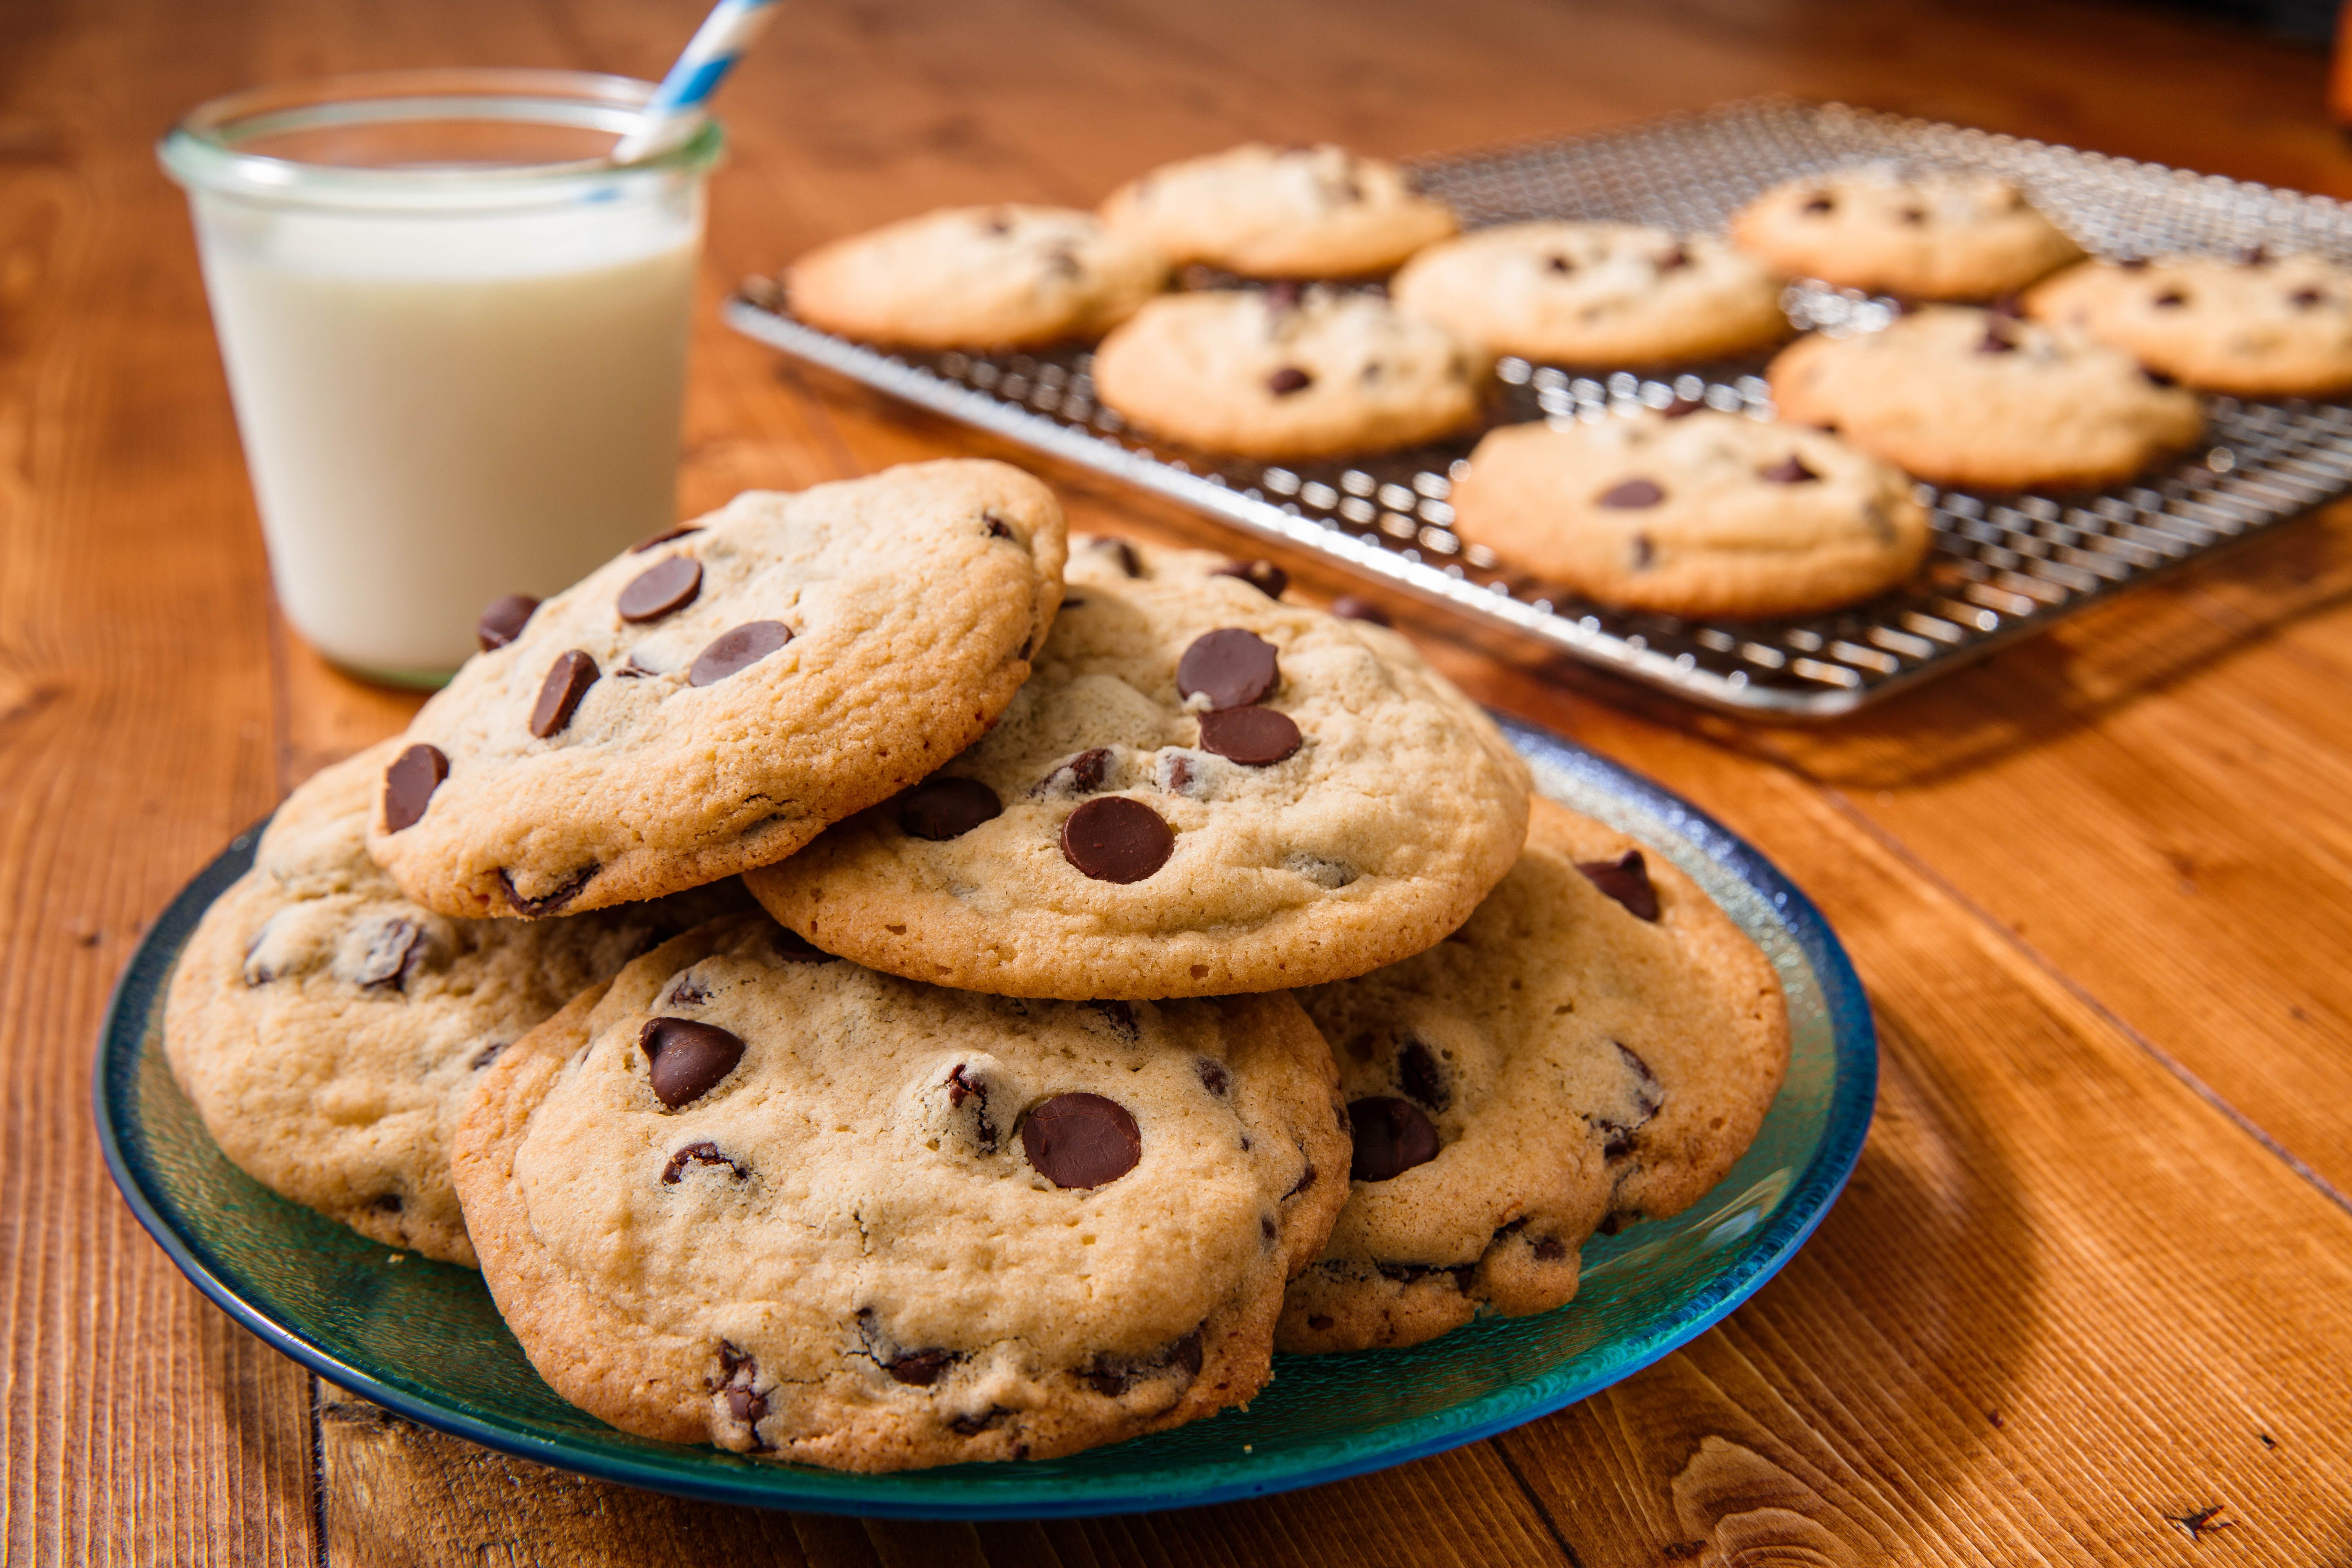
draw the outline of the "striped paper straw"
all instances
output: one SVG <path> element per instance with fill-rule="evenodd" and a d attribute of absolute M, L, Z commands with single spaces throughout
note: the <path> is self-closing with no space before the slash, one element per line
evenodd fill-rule
<path fill-rule="evenodd" d="M 674 138 L 683 120 L 702 107 L 738 60 L 765 29 L 780 0 L 719 0 L 648 100 L 637 127 L 615 145 L 611 158 L 616 163 L 634 162 Z"/>

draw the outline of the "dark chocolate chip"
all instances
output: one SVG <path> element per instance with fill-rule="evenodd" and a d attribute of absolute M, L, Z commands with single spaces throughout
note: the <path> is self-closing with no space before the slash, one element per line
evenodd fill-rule
<path fill-rule="evenodd" d="M 2290 302 L 2298 308 L 2306 309 L 2319 305 L 2325 297 L 2321 291 L 2315 288 L 2303 288 L 2290 295 Z"/>
<path fill-rule="evenodd" d="M 1176 672 L 1179 693 L 1187 698 L 1206 696 L 1212 709 L 1235 708 L 1260 702 L 1275 690 L 1279 679 L 1277 651 L 1274 645 L 1242 628 L 1225 627 L 1205 633 L 1192 643 L 1181 657 Z"/>
<path fill-rule="evenodd" d="M 1193 781 L 1191 763 L 1188 758 L 1181 753 L 1166 758 L 1164 786 L 1170 793 L 1187 795 Z"/>
<path fill-rule="evenodd" d="M 1398 1053 L 1397 1061 L 1400 1084 L 1406 1097 L 1432 1111 L 1444 1111 L 1451 1100 L 1446 1073 L 1431 1049 L 1417 1038 L 1407 1041 Z"/>
<path fill-rule="evenodd" d="M 2177 289 L 2170 289 L 2155 297 L 2151 301 L 2152 305 L 2158 308 L 2178 308 L 2185 305 L 2187 301 L 2185 294 Z"/>
<path fill-rule="evenodd" d="M 1648 508 L 1661 503 L 1665 498 L 1665 492 L 1656 482 L 1645 478 L 1632 478 L 1614 485 L 1596 498 L 1596 504 L 1603 508 L 1625 510 Z"/>
<path fill-rule="evenodd" d="M 1085 801 L 1065 820 L 1060 836 L 1063 853 L 1071 865 L 1090 879 L 1122 884 L 1143 880 L 1157 872 L 1172 854 L 1175 835 L 1163 819 L 1146 804 L 1128 796 L 1114 795 Z"/>
<path fill-rule="evenodd" d="M 1296 279 L 1285 279 L 1268 283 L 1262 291 L 1264 301 L 1271 315 L 1277 317 L 1298 308 L 1302 296 L 1302 286 Z"/>
<path fill-rule="evenodd" d="M 1188 1374 L 1197 1376 L 1204 1363 L 1202 1331 L 1197 1328 L 1171 1346 L 1167 1357 L 1169 1363 L 1182 1367 Z"/>
<path fill-rule="evenodd" d="M 721 1152 L 716 1143 L 705 1141 L 681 1147 L 667 1162 L 660 1180 L 663 1184 L 677 1184 L 689 1165 L 695 1163 L 725 1166 L 736 1179 L 742 1179 L 748 1173 L 741 1164 Z"/>
<path fill-rule="evenodd" d="M 1434 1158 L 1439 1148 L 1437 1131 L 1425 1114 L 1410 1101 L 1394 1097 L 1378 1096 L 1357 1100 L 1347 1107 L 1355 1140 L 1350 1178 L 1360 1181 L 1386 1181 Z"/>
<path fill-rule="evenodd" d="M 470 1070 L 481 1070 L 490 1066 L 511 1042 L 499 1041 L 483 1047 L 468 1063 Z"/>
<path fill-rule="evenodd" d="M 1370 601 L 1351 595 L 1343 595 L 1332 602 L 1331 612 L 1339 617 L 1364 621 L 1384 626 L 1393 626 L 1391 617 L 1378 605 Z"/>
<path fill-rule="evenodd" d="M 537 598 L 523 595 L 509 595 L 492 601 L 482 612 L 478 621 L 477 637 L 479 647 L 487 652 L 509 644 L 519 636 L 541 603 Z"/>
<path fill-rule="evenodd" d="M 447 757 L 430 744 L 416 744 L 404 749 L 386 769 L 382 805 L 387 833 L 397 833 L 415 824 L 424 816 L 431 797 L 449 773 Z"/>
<path fill-rule="evenodd" d="M 1652 565 L 1655 558 L 1655 549 L 1653 542 L 1646 534 L 1635 534 L 1631 542 L 1632 564 L 1634 570 L 1644 570 Z"/>
<path fill-rule="evenodd" d="M 2134 256 L 2121 258 L 2115 264 L 2120 268 L 2126 270 L 2139 270 L 2144 269 L 2150 265 L 2148 258 Z"/>
<path fill-rule="evenodd" d="M 1105 782 L 1112 754 L 1107 747 L 1089 748 L 1055 769 L 1034 787 L 1034 793 L 1055 787 L 1064 788 L 1078 793 L 1090 793 L 1100 788 Z"/>
<path fill-rule="evenodd" d="M 670 987 L 664 1006 L 698 1006 L 709 1000 L 710 992 L 696 978 L 689 973 L 680 975 Z"/>
<path fill-rule="evenodd" d="M 1111 554 L 1124 575 L 1129 578 L 1139 578 L 1142 574 L 1142 567 L 1139 557 L 1130 543 L 1124 540 L 1108 537 L 1097 537 L 1091 542 L 1092 547 Z"/>
<path fill-rule="evenodd" d="M 423 954 L 423 931 L 415 921 L 395 917 L 378 921 L 368 932 L 366 942 L 352 979 L 364 989 L 389 985 L 397 990 L 404 986 L 406 974 Z"/>
<path fill-rule="evenodd" d="M 1834 200 L 1827 195 L 1818 195 L 1806 201 L 1801 209 L 1804 213 L 1810 215 L 1826 215 L 1834 209 Z"/>
<path fill-rule="evenodd" d="M 899 797 L 898 823 L 906 835 L 934 842 L 954 839 L 1001 815 L 1003 805 L 992 790 L 979 781 L 968 778 L 936 775 L 914 785 Z"/>
<path fill-rule="evenodd" d="M 1555 254 L 1546 259 L 1546 268 L 1552 272 L 1565 275 L 1573 273 L 1576 269 L 1574 262 L 1567 256 Z"/>
<path fill-rule="evenodd" d="M 696 658 L 688 673 L 688 685 L 698 688 L 712 685 L 748 667 L 791 642 L 793 633 L 782 622 L 755 621 L 735 626 L 713 640 Z"/>
<path fill-rule="evenodd" d="M 646 538 L 630 547 L 629 553 L 643 553 L 667 542 L 702 531 L 700 525 L 688 524 L 676 527 Z"/>
<path fill-rule="evenodd" d="M 900 1384 L 916 1386 L 931 1386 L 957 1358 L 956 1352 L 942 1349 L 928 1349 L 902 1352 L 893 1359 L 882 1363 L 883 1368 L 893 1380 Z"/>
<path fill-rule="evenodd" d="M 997 1145 L 997 1129 L 987 1111 L 987 1092 L 984 1085 L 969 1078 L 967 1064 L 959 1064 L 950 1071 L 946 1083 L 951 1108 L 961 1108 L 967 1100 L 978 1100 L 974 1113 L 974 1126 L 978 1141 L 984 1152 L 994 1152 Z"/>
<path fill-rule="evenodd" d="M 551 892 L 536 899 L 524 897 L 516 889 L 507 870 L 502 868 L 496 874 L 501 890 L 510 908 L 517 913 L 528 918 L 537 918 L 556 912 L 572 903 L 601 868 L 593 865 L 578 871 Z"/>
<path fill-rule="evenodd" d="M 1058 1188 L 1094 1189 L 1123 1176 L 1139 1162 L 1141 1149 L 1140 1133 L 1131 1114 L 1115 1100 L 1090 1092 L 1077 1091 L 1055 1095 L 1031 1110 L 1022 1126 L 1022 1143 L 1030 1163 Z"/>
<path fill-rule="evenodd" d="M 1261 1215 L 1261 1230 L 1263 1237 L 1269 1243 L 1278 1238 L 1279 1231 L 1276 1222 L 1271 1215 Z"/>
<path fill-rule="evenodd" d="M 583 698 L 601 674 L 593 655 L 574 648 L 559 656 L 549 670 L 538 696 L 528 725 L 532 735 L 545 740 L 566 729 Z"/>
<path fill-rule="evenodd" d="M 1131 1043 L 1139 1039 L 1139 1026 L 1131 1005 L 1123 1000 L 1092 1001 L 1087 1005 L 1102 1016 L 1116 1034 L 1124 1041 Z"/>
<path fill-rule="evenodd" d="M 970 1436 L 978 1435 L 1004 1413 L 1002 1407 L 992 1406 L 986 1413 L 958 1415 L 950 1419 L 948 1425 L 959 1436 Z"/>
<path fill-rule="evenodd" d="M 1297 752 L 1303 739 L 1296 722 L 1284 713 L 1262 707 L 1252 706 L 1212 710 L 1200 716 L 1200 743 L 1202 749 L 1246 766 L 1264 767 L 1285 760 Z"/>
<path fill-rule="evenodd" d="M 1308 1163 L 1304 1167 L 1301 1173 L 1284 1195 L 1285 1200 L 1305 1192 L 1313 1186 L 1318 1177 L 1318 1173 L 1312 1163 Z"/>
<path fill-rule="evenodd" d="M 1558 1261 L 1567 1256 L 1568 1247 L 1558 1237 L 1544 1237 L 1531 1243 L 1530 1249 L 1536 1258 L 1541 1261 Z"/>
<path fill-rule="evenodd" d="M 1645 1122 L 1655 1115 L 1664 1102 L 1664 1088 L 1643 1058 L 1621 1042 L 1612 1040 L 1623 1064 L 1635 1076 L 1636 1085 L 1633 1098 L 1640 1122 Z"/>
<path fill-rule="evenodd" d="M 398 1193 L 384 1193 L 373 1199 L 370 1206 L 378 1211 L 389 1214 L 398 1214 L 404 1208 L 404 1200 Z"/>
<path fill-rule="evenodd" d="M 1329 1316 L 1318 1314 L 1310 1314 L 1307 1321 L 1309 1328 L 1318 1331 L 1329 1330 L 1334 1324 L 1334 1320 Z"/>
<path fill-rule="evenodd" d="M 1913 225 L 1924 224 L 1928 216 L 1925 210 L 1917 207 L 1907 207 L 1903 209 L 1900 216 L 1903 222 Z"/>
<path fill-rule="evenodd" d="M 730 1387 L 725 1392 L 730 1415 L 748 1426 L 753 1426 L 768 1414 L 768 1405 L 764 1395 L 748 1387 Z"/>
<path fill-rule="evenodd" d="M 1808 468 L 1798 455 L 1792 453 L 1780 462 L 1759 469 L 1758 477 L 1771 483 L 1793 484 L 1817 480 L 1821 476 Z"/>
<path fill-rule="evenodd" d="M 993 538 L 1010 540 L 1016 538 L 1010 525 L 992 510 L 982 512 L 982 517 L 988 536 Z"/>
<path fill-rule="evenodd" d="M 1659 919 L 1660 908 L 1654 885 L 1648 876 L 1643 852 L 1639 848 L 1628 850 L 1615 861 L 1578 862 L 1576 868 L 1609 897 L 1643 921 L 1654 922 Z"/>
<path fill-rule="evenodd" d="M 2252 247 L 2242 248 L 2236 257 L 2240 265 L 2249 267 L 2260 267 L 2268 264 L 2270 257 L 2265 246 L 2256 245 Z"/>
<path fill-rule="evenodd" d="M 1269 392 L 1277 397 L 1294 395 L 1309 387 L 1313 381 L 1312 374 L 1301 367 L 1285 364 L 1273 372 L 1267 377 L 1266 385 Z"/>
<path fill-rule="evenodd" d="M 1676 395 L 1661 411 L 1662 416 L 1667 419 L 1679 419 L 1699 412 L 1706 406 L 1701 400 Z"/>
<path fill-rule="evenodd" d="M 740 1061 L 745 1049 L 743 1041 L 729 1030 L 697 1021 L 669 1017 L 649 1019 L 640 1032 L 640 1046 L 649 1058 L 649 1079 L 654 1091 L 666 1106 L 673 1110 L 699 1099 L 724 1079 Z"/>
<path fill-rule="evenodd" d="M 1988 319 L 1986 331 L 1976 346 L 1974 352 L 1979 354 L 2000 354 L 2015 352 L 2019 346 L 2003 325 L 2001 320 L 1996 317 Z"/>
<path fill-rule="evenodd" d="M 1690 265 L 1690 258 L 1685 247 L 1677 244 L 1655 260 L 1654 265 L 1656 270 L 1661 273 L 1679 269 Z"/>
<path fill-rule="evenodd" d="M 1196 1072 L 1204 1089 L 1213 1095 L 1222 1098 L 1228 1092 L 1231 1081 L 1230 1071 L 1224 1064 L 1213 1058 L 1204 1057 L 1196 1058 Z"/>
<path fill-rule="evenodd" d="M 1286 572 L 1270 561 L 1258 559 L 1248 561 L 1234 561 L 1217 569 L 1211 574 L 1234 577 L 1248 583 L 1272 599 L 1279 599 L 1287 587 L 1289 581 Z"/>
<path fill-rule="evenodd" d="M 2163 372 L 2143 366 L 2142 374 L 2150 384 L 2161 387 L 2171 387 L 2178 384 L 2176 378 Z"/>
<path fill-rule="evenodd" d="M 702 575 L 701 563 L 690 557 L 674 554 L 646 569 L 621 590 L 615 601 L 619 616 L 627 622 L 645 622 L 661 618 L 690 604 L 698 595 Z"/>

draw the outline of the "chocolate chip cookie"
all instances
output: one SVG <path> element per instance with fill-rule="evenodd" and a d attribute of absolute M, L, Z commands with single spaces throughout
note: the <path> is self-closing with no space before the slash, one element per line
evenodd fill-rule
<path fill-rule="evenodd" d="M 1342 1198 L 1349 1146 L 1328 1049 L 1288 995 L 1136 1005 L 1021 1002 L 932 988 L 827 960 L 757 914 L 691 931 L 635 963 L 511 1048 L 487 1077 L 458 1136 L 455 1174 L 493 1298 L 535 1365 L 561 1394 L 626 1432 L 866 1472 L 977 1459 L 1042 1458 L 1193 1420 L 1251 1397 L 1268 1379 L 1271 1335 L 1286 1279 L 1318 1252 Z"/>
<path fill-rule="evenodd" d="M 1093 358 L 1092 375 L 1099 401 L 1142 428 L 1204 450 L 1286 460 L 1375 451 L 1418 444 L 1454 432 L 1476 420 L 1487 369 L 1484 356 L 1443 326 L 1410 314 L 1374 296 L 1277 286 L 1263 290 L 1200 291 L 1157 299 L 1108 337 Z"/>
<path fill-rule="evenodd" d="M 1353 975 L 1422 950 L 1458 925 L 1513 862 L 1524 834 L 1528 773 L 1493 723 L 1387 628 L 1278 601 L 1244 572 L 1204 552 L 1162 551 L 1109 539 L 1074 552 L 1068 601 L 1032 678 L 990 735 L 931 778 L 747 881 L 765 907 L 816 945 L 894 973 L 1003 995 L 1147 998 L 1254 993 Z"/>
<path fill-rule="evenodd" d="M 1325 1352 L 1421 1343 L 1489 1311 L 1513 1317 L 1550 1310 L 1574 1296 L 1582 1244 L 1600 1226 L 1680 1213 L 1722 1178 L 1753 1139 L 1786 1071 L 1790 1038 L 1784 1001 L 1773 966 L 1696 884 L 1660 857 L 1592 819 L 1538 798 L 1520 860 L 1462 929 L 1423 953 L 1359 978 L 1297 994 L 1337 1055 L 1354 1132 L 1350 1193 L 1323 1258 L 1290 1286 L 1276 1337 L 1284 1351 Z"/>
<path fill-rule="evenodd" d="M 636 547 L 557 597 L 485 625 L 486 647 L 419 712 L 384 777 L 368 847 L 411 899 L 442 913 L 466 917 L 576 912 L 695 887 L 789 855 L 829 825 L 922 778 L 983 732 L 1020 686 L 1060 600 L 1066 526 L 1045 486 L 1003 463 L 951 459 L 792 493 L 751 492 L 692 524 Z"/>
<path fill-rule="evenodd" d="M 2151 378 L 2130 354 L 2095 342 L 2076 331 L 1972 308 L 1938 306 L 1905 316 L 1882 331 L 1837 340 L 1816 336 L 1801 340 L 1778 355 L 1767 374 L 1780 415 L 1785 420 L 1832 428 L 1862 450 L 1936 482 L 1993 489 L 2088 487 L 2126 479 L 2194 441 L 2203 428 L 2203 410 L 2193 394 Z"/>
<path fill-rule="evenodd" d="M 589 915 L 536 922 L 449 920 L 409 902 L 365 854 L 365 823 L 397 740 L 327 768 L 293 792 L 261 838 L 254 867 L 210 906 L 180 961 L 167 998 L 163 1047 L 173 1074 L 227 1158 L 266 1185 L 384 1243 L 470 1268 L 475 1260 L 447 1172 L 449 1141 L 472 1086 L 499 1053 L 579 993 L 658 942 L 729 909 L 750 907 L 738 884 Z"/>
<path fill-rule="evenodd" d="M 788 269 L 784 279 L 791 308 L 801 318 L 827 331 L 863 340 L 928 349 L 1015 347 L 1097 336 L 1127 317 L 1164 285 L 1167 261 L 1143 239 L 1108 227 L 1092 212 L 1010 204 L 937 211 L 834 242 L 802 258 Z"/>
<path fill-rule="evenodd" d="M 2068 269 L 2033 289 L 2024 303 L 2030 316 L 2073 328 L 2136 357 L 2142 364 L 2193 388 L 2249 397 L 2329 396 L 2352 387 L 2352 271 L 2313 255 L 2273 257 L 2257 248 L 2231 258 L 2189 256 L 2089 263 Z"/>
<path fill-rule="evenodd" d="M 1816 279 L 1842 287 L 1924 300 L 1984 300 L 2017 290 L 2083 256 L 2081 248 L 2014 186 L 1992 175 L 1969 173 L 1903 173 L 1873 165 L 1797 180 L 1768 191 L 1733 217 L 1730 232 L 1734 242 L 1787 275 Z"/>
<path fill-rule="evenodd" d="M 1415 257 L 1397 276 L 1391 289 L 1400 307 L 1444 324 L 1489 353 L 1580 366 L 1656 366 L 1754 351 L 1788 335 L 1789 323 L 1779 304 L 1780 281 L 1755 259 L 1712 238 L 1679 237 L 1664 229 L 1629 224 L 1545 221 L 1497 226 L 1434 246 Z"/>
<path fill-rule="evenodd" d="M 1503 427 L 1484 437 L 1453 491 L 1457 533 L 1490 548 L 1509 564 L 1609 605 L 1695 616 L 1757 617 L 1824 610 L 1876 595 L 1915 574 L 1932 540 L 1928 518 L 1902 472 L 1815 429 L 1705 409 L 1674 410 L 1551 427 L 1538 422 Z"/>
<path fill-rule="evenodd" d="M 1101 210 L 1113 229 L 1139 237 L 1179 265 L 1200 263 L 1250 278 L 1300 279 L 1356 277 L 1389 271 L 1419 249 L 1454 232 L 1457 223 L 1449 207 L 1415 193 L 1397 165 L 1328 144 L 1289 149 L 1251 142 L 1218 154 L 1163 165 L 1112 194 Z"/>

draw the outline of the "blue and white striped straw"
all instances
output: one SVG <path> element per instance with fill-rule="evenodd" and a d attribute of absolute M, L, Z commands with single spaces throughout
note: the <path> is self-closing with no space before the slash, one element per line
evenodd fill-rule
<path fill-rule="evenodd" d="M 646 103 L 637 129 L 628 133 L 614 147 L 611 159 L 617 163 L 634 162 L 676 137 L 683 119 L 702 107 L 744 52 L 757 40 L 771 20 L 780 0 L 719 0 Z"/>

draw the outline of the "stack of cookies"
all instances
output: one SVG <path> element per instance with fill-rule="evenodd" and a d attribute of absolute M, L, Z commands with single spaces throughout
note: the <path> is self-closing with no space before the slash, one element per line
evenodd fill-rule
<path fill-rule="evenodd" d="M 1496 726 L 1384 626 L 1288 603 L 1278 570 L 1105 539 L 1071 551 L 1048 489 L 1003 464 L 949 460 L 792 494 L 755 494 L 632 552 L 547 602 L 501 601 L 483 619 L 483 651 L 396 738 L 315 776 L 277 815 L 249 873 L 208 911 L 171 985 L 164 1045 L 176 1077 L 227 1155 L 266 1184 L 387 1244 L 478 1268 L 530 1361 L 562 1396 L 630 1433 L 854 1470 L 1052 1456 L 1211 1415 L 1266 1384 L 1273 1353 L 1415 1344 L 1484 1315 L 1545 1311 L 1570 1300 L 1588 1237 L 1690 1205 L 1750 1142 L 1785 1070 L 1788 1026 L 1772 967 L 1691 880 L 1622 835 L 1542 800 Z"/>

